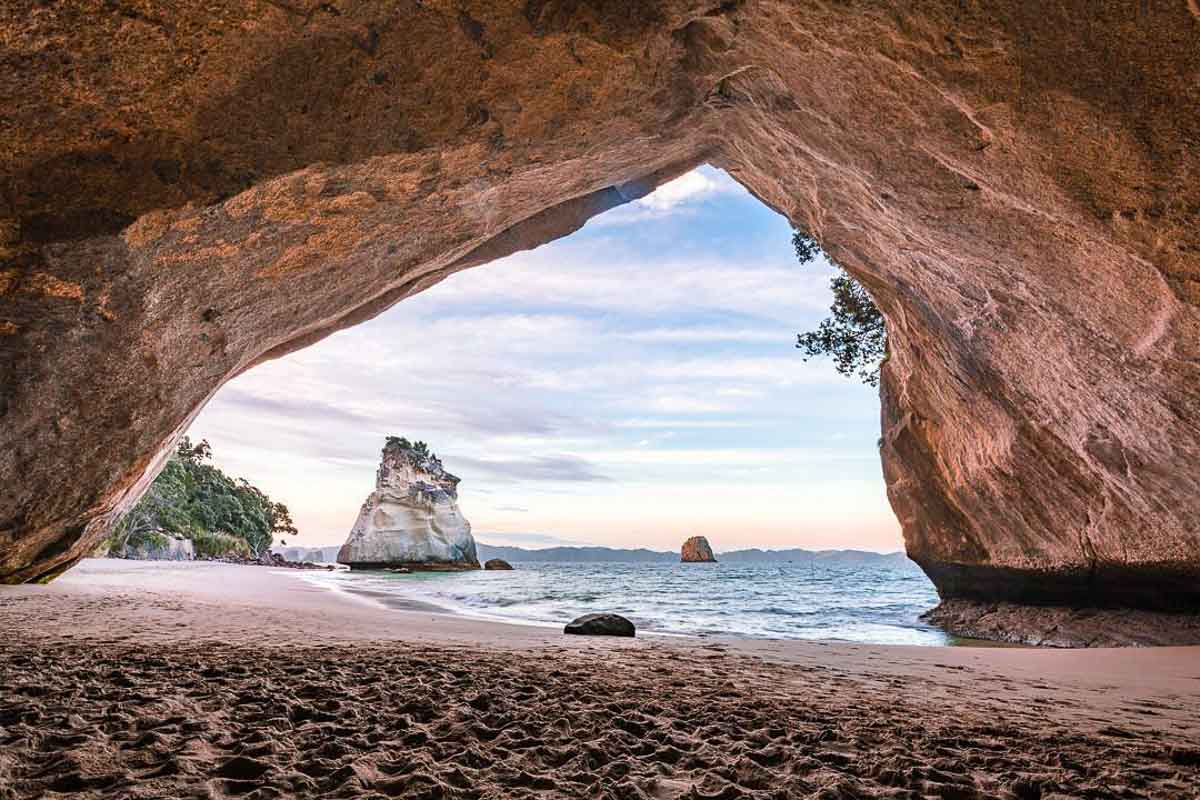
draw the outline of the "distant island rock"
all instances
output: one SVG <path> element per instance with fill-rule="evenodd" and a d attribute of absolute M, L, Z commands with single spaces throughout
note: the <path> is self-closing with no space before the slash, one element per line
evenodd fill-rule
<path fill-rule="evenodd" d="M 709 544 L 706 538 L 702 536 L 694 536 L 687 539 L 683 544 L 681 550 L 681 562 L 689 563 L 692 562 L 710 562 L 714 563 L 717 561 Z"/>
<path fill-rule="evenodd" d="M 484 564 L 484 570 L 512 570 L 513 568 L 509 562 L 499 558 L 494 558 L 487 560 Z"/>
<path fill-rule="evenodd" d="M 460 479 L 445 471 L 441 462 L 422 441 L 413 443 L 401 437 L 388 437 L 377 473 L 375 490 L 368 496 L 346 542 L 339 551 L 337 561 L 354 569 L 381 569 L 398 567 L 434 571 L 476 569 L 480 567 L 470 525 L 457 506 L 457 489 Z"/>

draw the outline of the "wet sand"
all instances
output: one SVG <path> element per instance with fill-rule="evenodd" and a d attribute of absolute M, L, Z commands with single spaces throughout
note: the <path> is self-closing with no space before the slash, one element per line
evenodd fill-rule
<path fill-rule="evenodd" d="M 1200 793 L 1200 648 L 1068 651 L 1002 648 L 934 648 L 641 636 L 632 641 L 567 637 L 552 629 L 485 622 L 413 609 L 396 609 L 308 584 L 296 573 L 244 566 L 88 561 L 50 586 L 0 587 L 0 798 L 67 797 L 756 798 L 1197 797 Z"/>

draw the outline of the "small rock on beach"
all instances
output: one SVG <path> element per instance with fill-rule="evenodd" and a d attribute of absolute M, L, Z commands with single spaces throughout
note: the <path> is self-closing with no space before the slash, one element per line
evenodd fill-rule
<path fill-rule="evenodd" d="M 635 637 L 635 626 L 631 621 L 617 614 L 605 613 L 593 613 L 581 616 L 566 625 L 564 629 L 564 634 L 599 636 Z"/>

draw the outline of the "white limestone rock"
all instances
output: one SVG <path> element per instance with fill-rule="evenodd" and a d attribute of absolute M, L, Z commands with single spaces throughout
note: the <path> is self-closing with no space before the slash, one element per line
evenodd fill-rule
<path fill-rule="evenodd" d="M 445 471 L 440 460 L 420 442 L 414 444 L 403 438 L 389 437 L 383 450 L 375 490 L 369 495 L 347 540 L 338 553 L 337 562 L 359 569 L 379 569 L 402 566 L 414 570 L 479 569 L 479 564 L 470 525 L 457 507 L 457 477 Z"/>

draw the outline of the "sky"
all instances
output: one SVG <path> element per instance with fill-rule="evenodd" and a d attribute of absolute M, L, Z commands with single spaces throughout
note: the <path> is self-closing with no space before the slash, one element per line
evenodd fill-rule
<path fill-rule="evenodd" d="M 329 545 L 343 542 L 370 490 L 386 435 L 425 440 L 461 482 L 458 501 L 480 542 L 531 547 L 578 544 L 675 550 L 688 535 L 705 535 L 717 552 L 749 547 L 902 550 L 899 527 L 887 503 L 878 455 L 879 405 L 877 390 L 837 374 L 827 358 L 805 362 L 794 345 L 797 332 L 814 328 L 828 313 L 830 264 L 799 265 L 790 246 L 791 226 L 718 169 L 704 166 L 662 186 L 651 195 L 598 216 L 571 236 L 451 277 L 372 320 L 250 371 L 224 386 L 194 422 L 188 435 L 210 441 L 218 467 L 248 480 L 290 507 L 300 532 L 288 544 Z"/>

